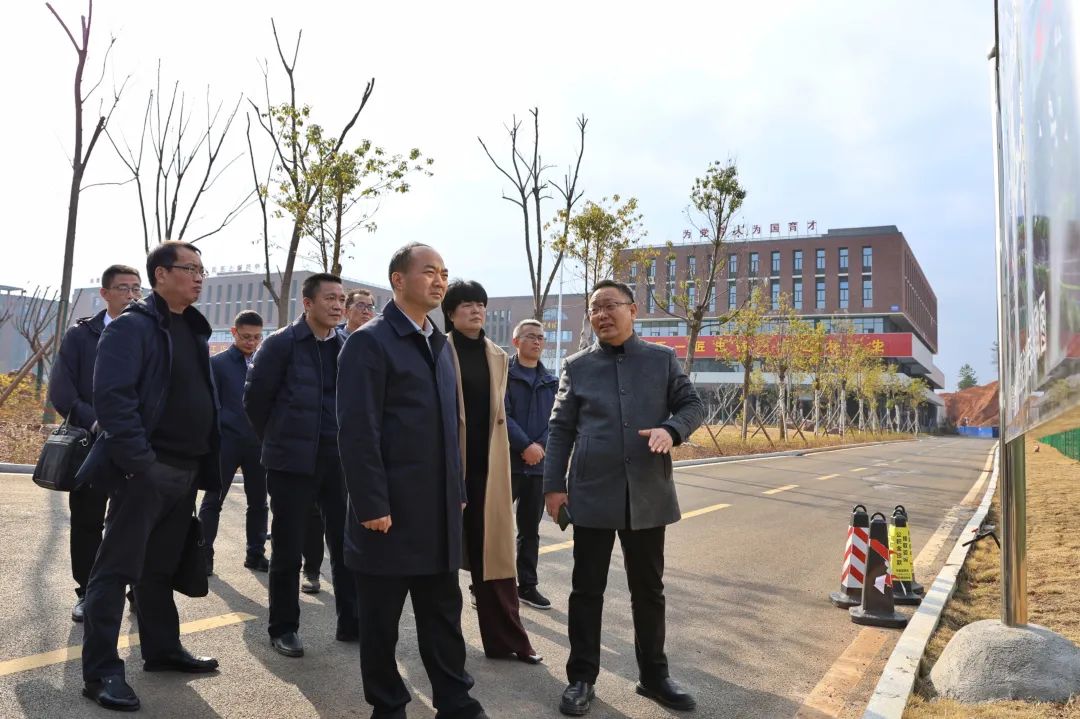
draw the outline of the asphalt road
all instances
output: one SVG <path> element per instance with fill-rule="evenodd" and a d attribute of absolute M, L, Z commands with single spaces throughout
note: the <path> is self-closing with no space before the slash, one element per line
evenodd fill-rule
<path fill-rule="evenodd" d="M 908 508 L 916 556 L 950 510 L 953 514 L 978 477 L 993 443 L 988 440 L 949 438 L 781 458 L 687 467 L 676 474 L 684 520 L 668 529 L 665 579 L 668 611 L 667 647 L 673 675 L 698 695 L 697 717 L 791 718 L 861 630 L 825 599 L 837 586 L 850 506 L 860 502 L 888 515 L 896 503 Z M 361 717 L 371 713 L 362 696 L 357 645 L 335 642 L 333 600 L 328 589 L 315 596 L 302 595 L 302 630 L 308 655 L 297 661 L 273 653 L 266 632 L 266 576 L 243 569 L 243 489 L 235 486 L 224 512 L 210 597 L 195 600 L 179 597 L 181 619 L 192 631 L 182 639 L 192 652 L 215 655 L 222 663 L 219 674 L 195 676 L 142 673 L 137 648 L 120 650 L 128 661 L 128 679 L 142 698 L 144 717 Z M 68 567 L 66 496 L 35 488 L 26 475 L 0 475 L 0 523 L 4 548 L 0 564 L 0 717 L 115 717 L 83 698 L 78 650 L 83 630 L 68 618 L 74 595 Z M 466 606 L 462 622 L 468 646 L 467 667 L 476 680 L 475 693 L 492 717 L 558 716 L 556 706 L 565 682 L 567 600 L 572 559 L 566 535 L 548 520 L 542 525 L 541 588 L 555 604 L 548 613 L 522 607 L 524 622 L 546 663 L 535 666 L 484 658 L 472 609 Z M 636 671 L 628 596 L 618 548 L 610 572 L 605 618 L 602 665 L 592 717 L 633 719 L 678 716 L 633 693 Z M 416 650 L 415 632 L 408 606 L 400 628 L 399 665 L 414 694 L 409 716 L 431 718 L 430 689 Z M 876 681 L 872 668 L 846 699 L 852 707 L 865 702 Z M 948 551 L 943 551 L 919 582 L 929 584 Z M 881 664 L 894 640 L 881 649 Z"/>

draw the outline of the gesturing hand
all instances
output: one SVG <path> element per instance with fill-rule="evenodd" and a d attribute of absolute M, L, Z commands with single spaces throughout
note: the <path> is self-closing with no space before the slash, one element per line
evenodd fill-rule
<path fill-rule="evenodd" d="M 648 438 L 648 445 L 651 452 L 662 454 L 668 454 L 673 446 L 673 440 L 671 434 L 663 427 L 658 428 L 644 429 L 638 431 L 639 436 Z"/>
<path fill-rule="evenodd" d="M 365 521 L 361 523 L 363 527 L 376 532 L 387 533 L 392 525 L 392 520 L 390 514 L 381 518 Z"/>

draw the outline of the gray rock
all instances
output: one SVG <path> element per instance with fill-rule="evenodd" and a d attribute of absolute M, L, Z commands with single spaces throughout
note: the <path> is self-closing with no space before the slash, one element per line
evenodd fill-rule
<path fill-rule="evenodd" d="M 1029 625 L 1018 628 L 1006 627 L 998 620 L 983 620 L 963 627 L 955 634 L 930 672 L 930 677 L 936 690 L 941 696 L 964 702 L 977 702 L 1011 699 L 1062 703 L 1080 692 L 1080 648 L 1064 637 L 1038 625 Z"/>

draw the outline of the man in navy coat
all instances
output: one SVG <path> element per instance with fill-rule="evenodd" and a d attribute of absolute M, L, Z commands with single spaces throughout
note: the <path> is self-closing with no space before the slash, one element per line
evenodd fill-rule
<path fill-rule="evenodd" d="M 339 358 L 337 401 L 340 455 L 349 495 L 345 548 L 345 562 L 357 575 L 361 644 L 361 672 L 365 696 L 378 717 L 403 718 L 410 695 L 398 671 L 395 655 L 399 621 L 406 595 L 411 595 L 421 656 L 427 669 L 438 719 L 486 719 L 480 704 L 468 694 L 474 682 L 465 670 L 465 646 L 460 624 L 462 601 L 458 577 L 462 552 L 462 511 L 467 498 L 458 441 L 458 404 L 455 368 L 446 339 L 426 314 L 440 305 L 447 288 L 447 272 L 440 254 L 424 244 L 410 244 L 395 252 L 388 271 L 395 298 L 384 307 L 383 314 L 350 335 Z"/>

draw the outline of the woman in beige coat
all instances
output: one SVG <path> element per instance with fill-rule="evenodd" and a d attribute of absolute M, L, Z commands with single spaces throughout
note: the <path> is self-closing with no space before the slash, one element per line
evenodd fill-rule
<path fill-rule="evenodd" d="M 479 283 L 458 280 L 450 284 L 442 305 L 458 374 L 459 436 L 464 463 L 468 503 L 464 515 L 464 554 L 467 568 L 471 571 L 476 607 L 485 654 L 494 658 L 514 658 L 532 664 L 543 660 L 534 650 L 520 619 L 516 585 L 515 536 L 510 479 L 511 470 L 504 404 L 507 376 L 508 358 L 505 352 L 484 336 L 483 327 L 486 312 L 487 294 Z"/>

